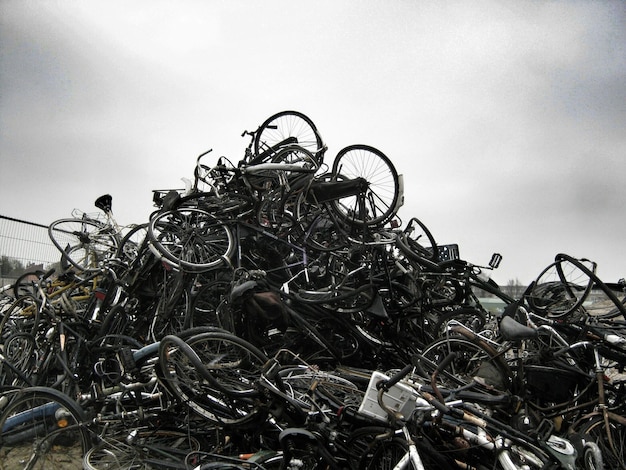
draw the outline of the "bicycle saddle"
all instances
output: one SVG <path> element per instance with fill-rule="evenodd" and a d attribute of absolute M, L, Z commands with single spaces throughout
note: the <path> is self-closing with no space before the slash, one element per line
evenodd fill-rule
<path fill-rule="evenodd" d="M 515 341 L 519 340 L 535 338 L 539 335 L 536 329 L 523 325 L 512 318 L 508 316 L 504 316 L 500 321 L 499 330 L 502 337 L 506 340 L 510 340 Z"/>
<path fill-rule="evenodd" d="M 105 212 L 110 212 L 112 208 L 112 196 L 108 194 L 106 194 L 97 198 L 94 204 L 98 208 Z"/>
<path fill-rule="evenodd" d="M 338 181 L 312 181 L 307 198 L 308 202 L 324 202 L 365 193 L 369 185 L 366 179 L 361 177 L 353 179 Z"/>

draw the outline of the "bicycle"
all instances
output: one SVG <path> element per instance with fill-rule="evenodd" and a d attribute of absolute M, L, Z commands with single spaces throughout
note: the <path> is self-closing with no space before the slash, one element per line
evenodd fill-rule
<path fill-rule="evenodd" d="M 254 164 L 266 162 L 275 151 L 284 145 L 295 144 L 318 156 L 318 164 L 321 165 L 323 158 L 323 152 L 319 153 L 324 147 L 321 136 L 312 120 L 301 112 L 295 111 L 283 111 L 268 117 L 254 132 L 244 131 L 242 137 L 248 135 L 252 138 L 246 149 L 243 162 L 247 164 Z"/>
<path fill-rule="evenodd" d="M 438 340 L 425 348 L 418 363 L 421 373 L 426 374 L 435 369 L 442 358 L 454 352 L 456 357 L 441 374 L 447 384 L 463 385 L 476 381 L 495 390 L 509 391 L 523 398 L 523 405 L 514 416 L 514 424 L 518 429 L 540 433 L 563 433 L 579 427 L 582 435 L 589 434 L 582 423 L 596 415 L 592 428 L 596 446 L 600 446 L 604 460 L 613 469 L 623 465 L 624 449 L 617 443 L 622 442 L 625 418 L 617 412 L 609 409 L 608 390 L 614 407 L 623 400 L 623 386 L 618 383 L 610 387 L 605 378 L 605 371 L 614 361 L 622 367 L 626 362 L 626 355 L 622 344 L 626 344 L 626 339 L 617 335 L 610 336 L 594 325 L 595 320 L 589 319 L 581 325 L 571 322 L 566 323 L 541 317 L 513 303 L 508 314 L 501 319 L 499 329 L 501 339 L 497 341 L 475 333 L 460 324 L 451 325 L 448 337 Z M 517 322 L 511 315 L 516 315 L 530 326 Z M 602 427 L 597 416 L 601 416 Z M 614 328 L 608 327 L 610 333 Z"/>
<path fill-rule="evenodd" d="M 327 252 L 336 247 L 327 245 L 329 227 L 336 227 L 335 233 L 342 233 L 342 246 L 351 239 L 328 202 L 314 205 L 321 209 L 317 212 L 303 209 L 308 183 L 316 183 L 311 180 L 315 167 L 281 163 L 267 163 L 238 168 L 220 166 L 208 169 L 209 177 L 196 176 L 206 182 L 212 181 L 210 191 L 177 200 L 174 209 L 157 213 L 151 220 L 149 231 L 152 248 L 177 266 L 192 272 L 202 272 L 232 263 L 234 268 L 241 267 L 264 270 L 270 273 L 282 271 L 290 282 L 302 275 L 309 282 L 310 254 L 320 261 L 318 272 L 325 271 L 323 255 L 316 255 L 314 251 Z M 243 193 L 233 190 L 233 183 L 242 182 L 239 186 L 249 200 L 257 200 L 263 210 L 256 213 L 257 224 L 245 222 L 251 215 L 246 209 L 241 213 L 227 211 L 211 212 L 219 203 L 231 207 L 227 201 L 231 194 L 235 194 L 237 202 Z M 283 183 L 259 196 L 250 190 L 249 175 L 262 176 L 269 182 L 274 174 L 280 181 L 287 182 L 286 173 L 302 174 L 304 179 L 299 186 L 293 185 L 286 190 Z M 241 241 L 246 240 L 254 250 L 261 247 L 265 237 L 278 242 L 272 247 L 280 250 L 273 257 L 265 257 L 262 252 L 250 252 Z M 342 182 L 325 183 L 341 191 L 335 194 L 335 198 L 358 191 L 361 183 L 357 180 L 357 184 Z M 289 260 L 286 265 L 280 263 L 276 266 L 253 264 L 259 260 L 281 260 Z M 294 195 L 298 196 L 297 208 L 294 212 L 287 209 Z M 296 215 L 303 212 L 309 215 L 303 227 L 299 221 L 305 219 Z M 291 146 L 278 150 L 278 154 L 294 151 Z M 276 201 L 268 207 L 267 201 Z M 231 173 L 232 177 L 223 177 L 227 173 Z M 303 268 L 294 273 L 293 268 Z M 297 216 L 289 218 L 289 212 Z M 234 239 L 239 241 L 238 246 L 234 244 Z M 246 266 L 242 261 L 253 263 Z M 309 156 L 304 162 L 312 161 Z M 317 238 L 320 233 L 324 234 L 322 238 Z M 208 230 L 210 234 L 202 233 Z"/>
<path fill-rule="evenodd" d="M 85 213 L 79 216 L 76 212 L 74 217 L 56 220 L 49 225 L 48 230 L 49 237 L 61 254 L 61 264 L 64 270 L 72 268 L 80 272 L 97 270 L 102 262 L 116 254 L 122 235 L 122 228 L 117 224 L 112 212 L 112 197 L 107 194 L 96 199 L 95 205 L 104 212 L 105 222 Z"/>
<path fill-rule="evenodd" d="M 0 343 L 2 347 L 2 370 L 0 380 L 3 384 L 22 385 L 51 385 L 55 387 L 67 387 L 78 378 L 71 369 L 76 367 L 76 361 L 82 346 L 93 329 L 92 320 L 97 316 L 99 301 L 94 295 L 96 285 L 102 274 L 100 271 L 93 271 L 83 279 L 73 275 L 63 275 L 63 279 L 49 280 L 55 270 L 50 270 L 41 277 L 38 283 L 31 286 L 36 289 L 35 293 L 19 297 L 6 309 L 0 322 Z M 49 371 L 59 369 L 56 377 L 53 378 Z"/>
<path fill-rule="evenodd" d="M 58 468 L 117 469 L 128 468 L 132 465 L 147 465 L 162 468 L 181 468 L 189 452 L 222 445 L 223 436 L 220 429 L 198 422 L 190 422 L 179 409 L 173 408 L 166 392 L 160 389 L 158 359 L 159 342 L 139 348 L 129 337 L 127 342 L 100 343 L 95 347 L 98 360 L 93 363 L 94 372 L 92 386 L 81 392 L 75 400 L 60 391 L 46 387 L 30 387 L 8 391 L 0 395 L 0 446 L 7 462 L 11 462 L 12 468 L 21 465 L 25 468 L 49 468 L 51 464 Z M 181 336 L 197 334 L 202 330 L 181 332 Z"/>
<path fill-rule="evenodd" d="M 376 468 L 384 462 L 389 466 L 420 469 L 440 468 L 493 468 L 498 465 L 507 470 L 550 468 L 575 469 L 580 459 L 587 469 L 604 469 L 601 452 L 595 443 L 582 440 L 570 440 L 556 435 L 550 431 L 534 434 L 521 431 L 501 420 L 508 415 L 499 411 L 515 403 L 515 398 L 505 394 L 494 394 L 485 389 L 479 390 L 476 383 L 452 389 L 441 389 L 438 385 L 438 376 L 456 358 L 453 352 L 445 357 L 431 375 L 429 384 L 424 384 L 421 378 L 412 374 L 414 367 L 411 363 L 390 377 L 377 372 L 372 374 L 366 395 L 360 409 L 400 430 L 400 437 L 391 430 L 373 443 L 361 462 L 360 468 Z M 580 445 L 581 455 L 577 453 L 576 445 Z"/>
<path fill-rule="evenodd" d="M 81 468 L 83 456 L 90 446 L 90 438 L 86 430 L 79 425 L 88 419 L 81 407 L 73 400 L 59 391 L 45 387 L 28 387 L 5 392 L 0 397 L 0 444 L 2 460 L 13 468 L 36 469 L 54 468 L 61 469 L 70 469 Z"/>

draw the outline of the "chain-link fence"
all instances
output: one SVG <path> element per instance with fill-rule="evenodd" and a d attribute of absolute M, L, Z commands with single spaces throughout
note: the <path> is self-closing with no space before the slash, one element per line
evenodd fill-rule
<path fill-rule="evenodd" d="M 8 284 L 27 270 L 41 269 L 45 270 L 60 261 L 60 253 L 49 238 L 47 225 L 37 223 L 0 215 L 0 286 Z"/>

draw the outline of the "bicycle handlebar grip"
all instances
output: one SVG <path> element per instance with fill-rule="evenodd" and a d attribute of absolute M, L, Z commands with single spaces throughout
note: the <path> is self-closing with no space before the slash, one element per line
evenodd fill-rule
<path fill-rule="evenodd" d="M 43 281 L 47 279 L 55 273 L 55 268 L 50 268 L 41 278 L 42 282 Z"/>
<path fill-rule="evenodd" d="M 452 410 L 448 406 L 441 402 L 435 397 L 429 393 L 425 392 L 422 392 L 422 397 L 432 406 L 439 411 L 444 414 L 450 414 Z"/>
<path fill-rule="evenodd" d="M 455 352 L 451 352 L 451 353 L 447 355 L 437 367 L 436 369 L 436 373 L 440 372 L 444 369 L 455 359 L 457 355 Z"/>
<path fill-rule="evenodd" d="M 465 412 L 461 412 L 461 418 L 465 421 L 473 424 L 479 427 L 484 428 L 487 426 L 487 422 L 485 420 L 478 417 L 472 414 Z"/>
<path fill-rule="evenodd" d="M 391 387 L 397 383 L 410 373 L 413 369 L 413 364 L 408 364 L 402 369 L 391 377 L 391 378 L 387 380 L 383 380 L 377 383 L 377 388 L 379 391 L 382 387 L 387 392 Z"/>
<path fill-rule="evenodd" d="M 433 407 L 443 414 L 445 414 L 474 424 L 481 427 L 485 427 L 487 422 L 475 416 L 460 409 L 450 407 L 444 403 L 440 402 L 437 398 L 425 392 L 422 395 Z"/>

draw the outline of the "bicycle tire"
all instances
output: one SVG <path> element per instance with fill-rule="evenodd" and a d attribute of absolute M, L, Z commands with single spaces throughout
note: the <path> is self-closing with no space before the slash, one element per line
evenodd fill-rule
<path fill-rule="evenodd" d="M 185 403 L 193 412 L 215 423 L 231 426 L 242 426 L 258 424 L 259 419 L 265 420 L 264 413 L 258 404 L 259 391 L 253 387 L 253 382 L 260 374 L 260 370 L 267 360 L 266 356 L 251 344 L 232 334 L 219 332 L 208 332 L 193 336 L 184 341 L 175 336 L 167 336 L 161 340 L 159 350 L 159 368 L 163 383 L 181 403 Z"/>
<path fill-rule="evenodd" d="M 381 349 L 390 350 L 394 348 L 394 342 L 391 333 L 390 323 L 372 314 L 361 311 L 356 311 L 349 314 L 350 321 L 354 326 L 359 335 L 359 337 L 370 350 L 372 349 L 376 350 Z"/>
<path fill-rule="evenodd" d="M 232 327 L 231 322 L 225 320 L 220 314 L 220 304 L 226 299 L 231 289 L 231 281 L 224 279 L 216 279 L 206 284 L 200 288 L 193 298 L 185 323 L 185 328 L 190 328 L 198 326 L 208 326 L 228 329 Z"/>
<path fill-rule="evenodd" d="M 34 295 L 25 295 L 18 298 L 4 309 L 3 315 L 0 321 L 0 350 L 3 356 L 1 361 L 0 376 L 0 384 L 5 385 L 23 386 L 34 385 L 32 381 L 33 367 L 37 357 L 37 341 L 36 337 L 39 331 L 40 323 L 40 302 Z"/>
<path fill-rule="evenodd" d="M 480 333 L 484 327 L 487 321 L 485 314 L 481 311 L 470 307 L 462 307 L 449 312 L 443 313 L 437 317 L 432 329 L 432 334 L 434 338 L 439 338 L 445 336 L 447 333 L 448 323 L 452 321 L 460 323 L 467 327 L 476 333 Z"/>
<path fill-rule="evenodd" d="M 185 329 L 185 323 L 190 301 L 189 290 L 189 286 L 191 282 L 190 274 L 183 271 L 170 271 L 164 270 L 164 275 L 161 283 L 159 287 L 160 294 L 155 306 L 148 330 L 148 339 L 152 341 L 157 341 L 161 338 L 169 334 L 176 334 Z"/>
<path fill-rule="evenodd" d="M 298 198 L 296 205 L 296 218 L 300 223 L 303 229 L 302 243 L 313 250 L 320 252 L 333 252 L 349 246 L 348 234 L 349 230 L 344 227 L 345 223 L 325 209 L 326 205 L 322 203 L 321 207 L 314 205 L 307 201 L 306 194 L 302 193 Z"/>
<path fill-rule="evenodd" d="M 354 331 L 353 326 L 347 321 L 339 317 L 323 313 L 319 316 L 310 320 L 311 325 L 318 334 L 325 339 L 331 349 L 342 364 L 351 363 L 359 363 L 361 355 L 361 347 L 358 333 Z"/>
<path fill-rule="evenodd" d="M 296 170 L 287 172 L 287 177 L 291 180 L 297 180 L 299 176 L 311 177 L 319 168 L 320 163 L 317 159 L 317 155 L 306 148 L 298 144 L 292 144 L 281 148 L 272 159 L 272 163 L 282 163 L 292 165 L 298 165 L 301 170 Z"/>
<path fill-rule="evenodd" d="M 59 470 L 81 468 L 83 457 L 90 445 L 88 430 L 82 425 L 86 420 L 86 414 L 76 402 L 63 393 L 47 387 L 30 387 L 2 394 L 9 402 L 4 406 L 0 415 L 0 446 L 4 463 L 12 468 L 45 469 L 54 468 Z"/>
<path fill-rule="evenodd" d="M 475 380 L 500 390 L 508 390 L 510 385 L 510 375 L 499 356 L 493 354 L 480 345 L 464 337 L 451 332 L 447 337 L 435 341 L 425 347 L 417 360 L 416 369 L 425 378 L 430 379 L 432 374 L 442 361 L 452 353 L 456 354 L 455 358 L 438 374 L 439 383 L 448 388 L 453 388 L 471 383 Z"/>
<path fill-rule="evenodd" d="M 432 233 L 422 221 L 414 217 L 409 222 L 404 230 L 396 237 L 396 244 L 401 251 L 408 259 L 417 263 L 421 266 L 425 266 L 431 269 L 439 269 L 438 265 L 439 257 L 438 246 Z M 417 224 L 416 228 L 413 224 Z"/>
<path fill-rule="evenodd" d="M 102 442 L 87 451 L 83 460 L 84 470 L 137 470 L 149 468 L 184 468 L 185 459 L 188 453 L 200 450 L 201 444 L 199 440 L 185 432 L 173 430 L 156 430 L 140 431 L 135 433 L 127 429 L 122 431 L 116 436 L 105 435 Z"/>
<path fill-rule="evenodd" d="M 14 300 L 9 306 L 5 308 L 0 323 L 0 345 L 7 338 L 13 334 L 18 333 L 24 333 L 35 334 L 39 325 L 41 301 L 33 295 L 24 295 Z"/>
<path fill-rule="evenodd" d="M 159 212 L 151 218 L 148 228 L 148 234 L 153 248 L 158 256 L 162 256 L 176 267 L 194 273 L 204 272 L 223 265 L 231 256 L 234 251 L 234 239 L 231 231 L 228 226 L 218 220 L 212 214 L 199 209 L 182 207 L 177 210 Z"/>
<path fill-rule="evenodd" d="M 213 192 L 209 192 L 193 193 L 189 195 L 181 197 L 176 204 L 176 209 L 185 208 L 194 208 L 202 210 L 211 214 L 216 218 L 222 220 L 229 220 L 234 219 L 244 213 L 254 209 L 256 202 L 252 196 L 246 193 L 242 193 L 236 189 L 231 190 L 226 190 L 224 194 L 218 195 Z"/>
<path fill-rule="evenodd" d="M 297 144 L 310 152 L 318 158 L 318 166 L 322 163 L 320 152 L 323 148 L 323 141 L 313 121 L 307 116 L 300 112 L 287 110 L 277 113 L 271 116 L 261 124 L 255 134 L 254 141 L 254 146 L 255 158 L 259 157 L 266 151 L 273 148 L 290 137 L 295 137 L 297 140 Z"/>
<path fill-rule="evenodd" d="M 136 308 L 129 305 L 116 304 L 107 312 L 98 330 L 97 338 L 108 336 L 126 336 L 138 339 L 146 339 L 148 324 L 148 319 L 139 314 L 136 310 Z"/>
<path fill-rule="evenodd" d="M 36 295 L 38 292 L 37 288 L 39 281 L 46 272 L 39 270 L 27 272 L 18 277 L 12 287 L 13 293 L 14 298 L 18 298 L 24 295 Z"/>
<path fill-rule="evenodd" d="M 340 313 L 351 313 L 362 312 L 372 305 L 376 292 L 375 287 L 371 284 L 365 284 L 358 287 L 343 287 L 323 290 L 321 289 L 310 291 L 302 289 L 295 292 L 294 296 L 299 302 L 315 305 L 322 305 L 332 309 Z"/>
<path fill-rule="evenodd" d="M 558 254 L 553 262 L 542 271 L 528 289 L 524 296 L 527 303 L 535 313 L 552 318 L 563 318 L 569 316 L 583 305 L 593 286 L 592 276 L 595 271 L 595 263 L 585 259 L 577 259 L 565 254 Z M 584 264 L 589 263 L 590 269 Z"/>
<path fill-rule="evenodd" d="M 110 258 L 115 256 L 118 250 L 119 241 L 119 235 L 114 232 L 113 228 L 99 221 L 86 218 L 68 218 L 56 220 L 48 226 L 48 233 L 52 242 L 61 253 L 61 261 L 68 263 L 73 267 L 81 271 L 90 271 L 99 269 L 100 264 Z"/>
<path fill-rule="evenodd" d="M 578 431 L 584 435 L 589 436 L 590 440 L 595 442 L 600 448 L 606 469 L 626 469 L 626 427 L 623 422 L 623 417 L 619 416 L 614 419 L 610 413 L 608 419 L 609 430 L 605 428 L 606 424 L 603 415 L 597 415 L 582 425 Z M 610 432 L 610 439 L 608 434 Z"/>
<path fill-rule="evenodd" d="M 604 459 L 602 452 L 599 446 L 594 442 L 586 442 L 583 450 L 582 461 L 584 470 L 605 470 Z"/>
<path fill-rule="evenodd" d="M 333 179 L 337 180 L 363 178 L 368 182 L 367 193 L 362 196 L 351 196 L 332 201 L 331 206 L 346 220 L 353 224 L 371 226 L 384 224 L 394 216 L 401 202 L 399 178 L 395 167 L 387 156 L 376 148 L 366 145 L 357 144 L 346 147 L 339 151 L 333 162 L 332 171 Z"/>
<path fill-rule="evenodd" d="M 15 333 L 4 339 L 1 348 L 3 357 L 0 361 L 0 386 L 7 387 L 24 387 L 33 385 L 31 374 L 36 360 L 36 339 L 34 335 L 27 333 Z"/>
<path fill-rule="evenodd" d="M 278 426 L 293 425 L 304 425 L 306 421 L 307 411 L 313 409 L 329 409 L 338 413 L 342 411 L 344 404 L 348 406 L 350 394 L 355 393 L 361 393 L 355 400 L 357 407 L 364 393 L 347 380 L 337 375 L 319 370 L 316 363 L 314 368 L 303 365 L 292 365 L 278 366 L 277 370 L 272 370 L 271 378 L 264 377 L 259 381 L 259 385 L 271 399 L 276 399 L 280 401 L 284 401 L 287 406 L 285 414 L 274 416 L 282 422 Z M 344 397 L 348 397 L 348 401 L 341 400 Z"/>
<path fill-rule="evenodd" d="M 408 452 L 408 445 L 405 439 L 397 437 L 393 437 L 388 439 L 380 441 L 373 440 L 371 446 L 365 450 L 358 464 L 358 470 L 371 470 L 383 468 L 394 468 Z"/>
<path fill-rule="evenodd" d="M 206 332 L 187 338 L 186 343 L 193 348 L 209 371 L 212 384 L 229 395 L 256 396 L 258 392 L 252 384 L 260 375 L 262 369 L 268 358 L 261 350 L 249 342 L 233 334 L 224 332 Z"/>
<path fill-rule="evenodd" d="M 121 241 L 120 241 L 116 257 L 125 263 L 132 264 L 135 259 L 143 254 L 146 246 L 148 223 L 137 225 L 128 231 Z"/>
<path fill-rule="evenodd" d="M 599 279 L 594 282 L 590 296 L 595 299 L 584 306 L 587 313 L 595 319 L 599 321 L 607 320 L 610 321 L 622 319 L 626 321 L 626 296 L 620 300 L 616 292 L 619 292 L 619 296 L 624 295 L 624 288 L 620 285 L 616 283 L 605 283 Z"/>

